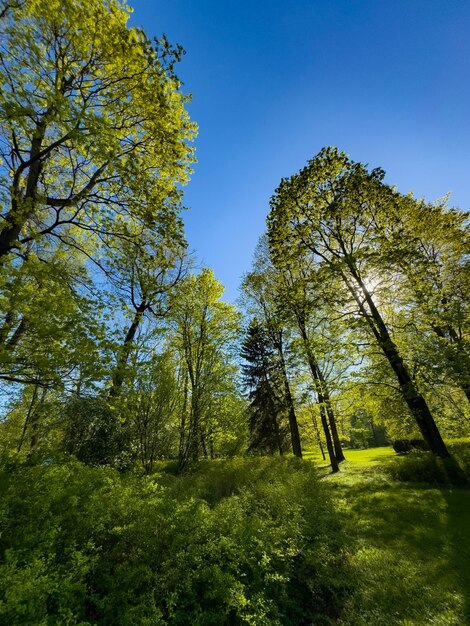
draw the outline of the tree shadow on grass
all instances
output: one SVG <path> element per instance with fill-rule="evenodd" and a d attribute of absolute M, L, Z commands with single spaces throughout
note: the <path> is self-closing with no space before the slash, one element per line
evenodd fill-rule
<path fill-rule="evenodd" d="M 347 603 L 342 624 L 358 626 L 391 626 L 396 624 L 423 625 L 427 624 L 464 626 L 470 622 L 470 491 L 462 489 L 433 488 L 420 485 L 393 483 L 373 467 L 358 471 L 354 468 L 342 476 L 327 479 L 335 493 L 335 499 L 351 542 L 353 571 L 357 585 L 356 590 Z"/>
<path fill-rule="evenodd" d="M 463 596 L 464 604 L 463 611 L 465 619 L 464 624 L 470 624 L 470 490 L 466 489 L 443 489 L 442 492 L 446 500 L 447 506 L 447 536 L 449 552 L 449 563 L 451 567 L 453 575 L 458 582 Z"/>

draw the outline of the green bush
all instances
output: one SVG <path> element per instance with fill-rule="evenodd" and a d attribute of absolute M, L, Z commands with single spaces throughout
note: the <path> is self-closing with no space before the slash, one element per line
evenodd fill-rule
<path fill-rule="evenodd" d="M 12 466 L 0 475 L 1 506 L 0 513 L 0 548 L 4 557 L 0 569 L 0 624 L 114 624 L 118 625 L 209 624 L 329 624 L 337 617 L 347 588 L 341 536 L 333 509 L 310 464 L 293 459 L 258 459 L 206 462 L 189 475 L 182 477 L 167 475 L 152 479 L 124 476 L 109 468 L 88 467 L 78 462 L 44 466 Z"/>
<path fill-rule="evenodd" d="M 129 431 L 129 425 L 123 425 L 113 411 L 105 399 L 98 397 L 79 397 L 70 399 L 62 409 L 61 419 L 64 431 L 61 445 L 63 452 L 70 454 L 86 464 L 99 466 L 110 465 L 118 469 L 124 470 L 131 467 L 135 453 L 131 448 L 132 438 Z"/>
<path fill-rule="evenodd" d="M 427 443 L 422 439 L 395 439 L 392 444 L 395 452 L 398 453 L 407 453 L 413 450 L 429 451 L 429 447 Z"/>
<path fill-rule="evenodd" d="M 443 459 L 438 457 L 432 453 L 416 450 L 412 450 L 405 456 L 393 459 L 385 468 L 388 473 L 393 479 L 405 482 L 414 482 L 434 484 L 462 486 L 468 484 L 468 471 L 470 465 L 462 462 L 462 453 L 460 456 L 450 447 L 452 457 Z"/>
<path fill-rule="evenodd" d="M 454 457 L 458 462 L 460 466 L 465 472 L 470 479 L 470 438 L 462 438 L 460 439 L 453 440 L 448 443 L 448 447 L 450 451 Z"/>

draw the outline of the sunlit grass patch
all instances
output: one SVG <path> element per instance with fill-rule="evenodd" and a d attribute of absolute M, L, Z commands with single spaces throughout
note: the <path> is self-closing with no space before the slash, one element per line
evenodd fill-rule
<path fill-rule="evenodd" d="M 385 448 L 347 452 L 348 462 L 341 465 L 341 471 L 335 475 L 328 475 L 325 481 L 335 493 L 334 501 L 343 521 L 343 527 L 350 540 L 350 563 L 355 584 L 354 591 L 346 602 L 340 623 L 346 626 L 466 626 L 470 621 L 470 491 L 423 484 L 401 483 L 391 479 L 387 470 L 390 463 L 401 462 L 407 457 L 397 457 Z M 383 462 L 377 460 L 382 452 Z"/>
<path fill-rule="evenodd" d="M 396 455 L 391 445 L 385 447 L 381 447 L 365 449 L 343 449 L 347 462 L 362 465 L 375 465 L 388 458 Z M 317 449 L 305 451 L 303 455 L 305 459 L 312 460 L 320 464 L 320 465 L 328 463 L 328 456 L 324 461 L 319 450 Z"/>

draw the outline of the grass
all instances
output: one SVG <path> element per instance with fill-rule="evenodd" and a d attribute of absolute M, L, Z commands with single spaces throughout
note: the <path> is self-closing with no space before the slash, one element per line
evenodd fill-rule
<path fill-rule="evenodd" d="M 345 604 L 341 624 L 345 626 L 464 626 L 470 624 L 470 490 L 412 483 L 403 483 L 392 481 L 386 471 L 388 463 L 397 462 L 392 448 L 377 448 L 366 450 L 345 450 L 347 461 L 341 464 L 341 471 L 335 475 L 327 474 L 324 479 L 333 493 L 336 508 L 349 538 L 349 556 L 355 588 Z M 326 467 L 321 457 L 316 453 L 306 456 L 320 461 L 320 467 Z"/>
<path fill-rule="evenodd" d="M 355 467 L 359 467 L 374 466 L 381 462 L 388 459 L 395 458 L 396 454 L 391 446 L 383 447 L 356 450 L 348 449 L 344 450 L 347 463 L 351 463 Z M 329 467 L 328 458 L 324 461 L 323 460 L 320 451 L 316 449 L 313 451 L 308 451 L 304 453 L 303 457 L 314 461 L 321 467 Z M 344 464 L 340 465 L 343 469 Z"/>

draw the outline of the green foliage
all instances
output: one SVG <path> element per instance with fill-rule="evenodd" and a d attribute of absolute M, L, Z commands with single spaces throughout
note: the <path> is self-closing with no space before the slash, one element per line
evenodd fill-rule
<path fill-rule="evenodd" d="M 164 456 L 168 457 L 176 453 L 176 441 L 177 431 L 175 414 L 178 400 L 178 390 L 174 364 L 169 353 L 164 353 L 160 355 L 154 355 L 152 359 L 146 363 L 132 389 L 127 395 L 125 402 L 125 414 L 129 416 L 129 427 L 126 432 L 134 438 L 139 460 L 146 474 L 151 474 L 156 458 Z M 118 404 L 122 407 L 125 401 L 121 400 Z"/>
<path fill-rule="evenodd" d="M 405 456 L 395 459 L 387 465 L 387 472 L 393 478 L 400 481 L 447 485 L 468 485 L 470 478 L 470 450 L 468 444 L 465 440 L 459 443 L 449 445 L 449 449 L 452 455 L 450 458 L 442 459 L 436 457 L 429 452 L 418 450 L 412 450 Z"/>
<path fill-rule="evenodd" d="M 72 398 L 67 401 L 61 412 L 61 418 L 63 431 L 62 448 L 66 453 L 74 455 L 78 460 L 90 465 L 110 465 L 122 469 L 129 466 L 133 456 L 131 447 L 130 432 L 129 426 L 121 422 L 105 398 L 97 397 Z"/>
<path fill-rule="evenodd" d="M 75 463 L 31 467 L 19 464 L 0 475 L 2 498 L 0 548 L 5 557 L 0 569 L 1 592 L 0 622 L 11 624 L 226 624 L 292 624 L 329 623 L 337 615 L 346 589 L 341 537 L 329 499 L 310 464 L 289 460 L 254 459 L 206 462 L 194 474 L 177 478 L 166 474 L 155 480 L 124 477 L 109 468 L 94 468 Z"/>
<path fill-rule="evenodd" d="M 31 243 L 45 249 L 56 236 L 68 247 L 86 251 L 95 257 L 103 242 L 112 245 L 115 236 L 136 242 L 153 233 L 178 238 L 182 229 L 178 216 L 180 197 L 175 185 L 186 181 L 193 150 L 187 145 L 195 130 L 184 108 L 185 98 L 180 91 L 180 84 L 172 70 L 182 51 L 172 48 L 167 41 L 151 42 L 142 30 L 128 27 L 129 8 L 118 0 L 54 1 L 46 6 L 36 0 L 27 0 L 17 3 L 2 3 L 6 8 L 1 23 L 4 52 L 0 65 L 0 128 L 5 147 L 0 168 L 0 190 L 7 208 L 0 236 L 0 255 Z"/>
<path fill-rule="evenodd" d="M 172 325 L 171 342 L 179 357 L 184 388 L 184 402 L 181 411 L 180 438 L 180 449 L 179 454 L 181 467 L 199 458 L 200 450 L 207 456 L 214 446 L 214 438 L 218 429 L 217 410 L 217 398 L 223 395 L 237 395 L 233 384 L 236 369 L 233 365 L 233 358 L 236 352 L 235 343 L 239 334 L 240 315 L 234 306 L 221 301 L 224 288 L 210 269 L 204 267 L 198 275 L 189 275 L 182 280 L 172 301 L 171 321 Z"/>

